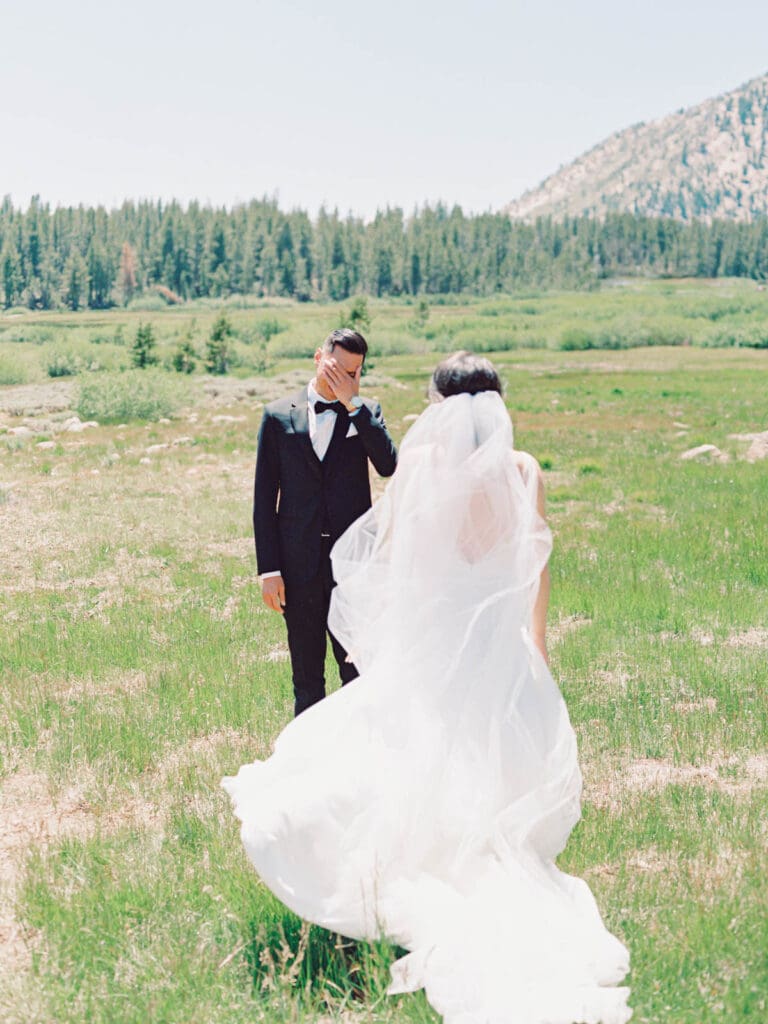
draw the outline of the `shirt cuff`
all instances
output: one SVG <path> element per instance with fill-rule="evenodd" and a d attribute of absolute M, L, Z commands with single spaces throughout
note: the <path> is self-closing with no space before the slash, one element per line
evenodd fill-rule
<path fill-rule="evenodd" d="M 272 571 L 266 572 L 260 575 L 260 580 L 263 581 L 269 578 L 277 577 L 282 575 L 281 570 L 274 570 Z"/>

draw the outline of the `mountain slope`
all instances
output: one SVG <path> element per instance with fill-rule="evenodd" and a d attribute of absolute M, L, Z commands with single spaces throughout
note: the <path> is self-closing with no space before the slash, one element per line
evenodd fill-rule
<path fill-rule="evenodd" d="M 596 216 L 619 211 L 687 220 L 720 218 L 749 221 L 768 212 L 768 73 L 728 93 L 650 123 L 636 125 L 615 134 L 545 180 L 540 186 L 525 193 L 505 209 L 512 217 L 526 219 L 548 214 L 556 218 L 587 213 Z"/>

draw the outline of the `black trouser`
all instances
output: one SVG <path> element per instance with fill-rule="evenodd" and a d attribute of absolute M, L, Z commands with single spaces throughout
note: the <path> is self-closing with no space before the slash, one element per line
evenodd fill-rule
<path fill-rule="evenodd" d="M 328 628 L 327 623 L 331 594 L 334 584 L 331 568 L 329 543 L 324 540 L 320 571 L 312 580 L 301 584 L 286 584 L 286 603 L 284 611 L 292 669 L 296 716 L 325 697 L 325 681 L 324 672 L 327 641 L 329 635 L 343 685 L 358 677 L 358 672 L 354 665 L 346 661 L 347 653 Z"/>

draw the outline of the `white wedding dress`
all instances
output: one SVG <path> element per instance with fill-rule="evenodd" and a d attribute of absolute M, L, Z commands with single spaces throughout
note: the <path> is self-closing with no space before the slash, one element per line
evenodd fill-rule
<path fill-rule="evenodd" d="M 268 761 L 245 766 L 223 783 L 233 799 L 247 853 L 266 885 L 301 917 L 353 938 L 387 937 L 411 952 L 393 965 L 391 993 L 425 989 L 428 999 L 448 1024 L 622 1024 L 630 1018 L 626 988 L 616 987 L 629 968 L 626 948 L 605 929 L 588 885 L 559 871 L 553 863 L 579 817 L 581 780 L 574 735 L 563 700 L 527 629 L 540 575 L 552 549 L 549 531 L 536 510 L 536 467 L 513 453 L 511 423 L 500 395 L 454 396 L 427 407 L 402 444 L 398 468 L 383 498 L 337 542 L 332 555 L 336 580 L 329 624 L 360 668 L 361 676 L 288 724 Z"/>

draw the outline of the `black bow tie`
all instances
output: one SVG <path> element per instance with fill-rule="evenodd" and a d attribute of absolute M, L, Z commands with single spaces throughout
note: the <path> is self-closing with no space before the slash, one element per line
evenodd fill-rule
<path fill-rule="evenodd" d="M 314 408 L 317 415 L 328 411 L 332 411 L 338 413 L 344 411 L 346 411 L 344 405 L 339 401 L 335 401 L 329 403 L 318 400 L 314 404 Z"/>

